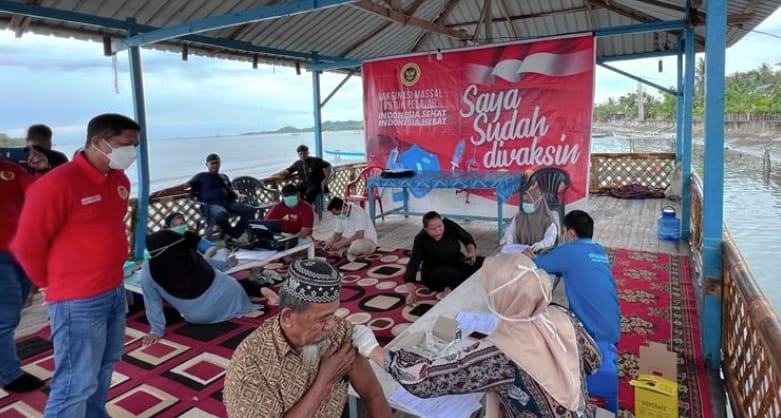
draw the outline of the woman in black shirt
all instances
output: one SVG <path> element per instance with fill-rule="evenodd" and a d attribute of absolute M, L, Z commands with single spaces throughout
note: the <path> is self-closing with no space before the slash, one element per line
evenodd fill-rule
<path fill-rule="evenodd" d="M 483 257 L 476 255 L 477 250 L 475 241 L 471 235 L 456 223 L 448 219 L 444 219 L 434 210 L 423 215 L 423 230 L 415 237 L 411 257 L 406 269 L 405 280 L 408 289 L 407 304 L 410 305 L 416 302 L 415 284 L 417 271 L 420 267 L 422 283 L 431 290 L 440 291 L 450 291 L 459 285 L 481 267 L 483 262 Z M 461 252 L 461 244 L 465 245 L 466 255 Z"/>

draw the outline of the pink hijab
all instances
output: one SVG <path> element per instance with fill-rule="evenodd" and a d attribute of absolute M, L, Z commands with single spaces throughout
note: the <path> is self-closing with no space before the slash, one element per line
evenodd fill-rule
<path fill-rule="evenodd" d="M 482 268 L 481 279 L 488 296 L 489 307 L 500 319 L 489 339 L 520 368 L 532 377 L 552 398 L 571 411 L 583 411 L 586 404 L 582 391 L 581 358 L 574 325 L 566 312 L 551 306 L 552 286 L 549 276 L 522 253 L 500 254 L 486 258 Z"/>

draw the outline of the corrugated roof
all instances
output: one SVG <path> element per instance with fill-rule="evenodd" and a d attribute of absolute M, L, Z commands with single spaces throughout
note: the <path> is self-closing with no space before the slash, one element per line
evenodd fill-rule
<path fill-rule="evenodd" d="M 173 39 L 147 47 L 179 51 L 186 42 L 190 53 L 233 59 L 292 64 L 296 61 L 309 64 L 303 55 L 316 51 L 323 56 L 358 60 L 465 46 L 601 30 L 635 24 L 684 19 L 685 0 L 534 0 L 524 1 L 502 0 L 363 0 L 342 5 L 227 27 L 198 34 L 199 39 Z M 168 27 L 205 18 L 265 7 L 296 3 L 276 0 L 175 0 L 161 1 L 139 0 L 0 0 L 0 26 L 22 33 L 27 32 L 100 40 L 106 35 L 116 39 L 124 38 L 124 20 L 133 17 L 144 30 Z M 599 37 L 596 54 L 601 58 L 619 57 L 673 50 L 678 47 L 677 33 L 657 32 Z M 728 46 L 735 43 L 781 6 L 781 0 L 740 0 L 728 2 Z M 96 25 L 56 18 L 58 12 L 75 12 L 84 17 L 105 18 Z M 704 0 L 695 16 L 701 22 L 696 29 L 698 51 L 704 46 Z M 299 54 L 250 51 L 245 46 L 276 49 Z M 22 15 L 8 12 L 14 3 L 27 5 Z M 242 41 L 241 45 L 219 45 L 225 42 Z M 209 39 L 208 45 L 197 40 Z"/>

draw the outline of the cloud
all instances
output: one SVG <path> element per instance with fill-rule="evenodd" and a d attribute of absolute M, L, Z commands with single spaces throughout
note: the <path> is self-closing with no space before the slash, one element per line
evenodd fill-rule
<path fill-rule="evenodd" d="M 300 76 L 290 67 L 262 65 L 253 70 L 251 63 L 210 58 L 191 54 L 188 61 L 182 61 L 179 54 L 146 49 L 141 49 L 149 138 L 227 135 L 250 131 L 271 130 L 287 125 L 305 127 L 313 126 L 312 75 L 304 70 Z M 46 123 L 54 128 L 56 141 L 81 142 L 88 119 L 100 113 L 115 112 L 134 115 L 127 53 L 117 54 L 116 61 L 104 56 L 101 43 L 28 34 L 16 39 L 12 31 L 0 31 L 0 69 L 4 100 L 0 102 L 0 132 L 18 136 L 32 123 Z M 727 50 L 727 73 L 750 70 L 765 62 L 772 64 L 781 62 L 781 49 L 777 48 L 778 39 L 758 33 L 750 33 L 736 45 Z M 363 115 L 361 78 L 354 75 L 322 109 L 323 120 L 361 120 Z M 616 67 L 664 86 L 674 86 L 676 82 L 676 57 L 663 58 L 663 72 L 658 72 L 657 58 L 613 63 Z M 596 72 L 595 103 L 637 89 L 637 82 L 598 66 Z M 321 97 L 325 98 L 345 78 L 343 74 L 324 73 L 321 78 Z M 778 35 L 781 30 L 781 11 L 777 11 L 756 29 Z"/>

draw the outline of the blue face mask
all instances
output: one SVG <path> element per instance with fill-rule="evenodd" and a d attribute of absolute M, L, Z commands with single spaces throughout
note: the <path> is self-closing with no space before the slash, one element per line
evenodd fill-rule
<path fill-rule="evenodd" d="M 171 230 L 181 235 L 185 235 L 184 234 L 187 229 L 187 228 L 186 224 L 182 224 L 184 225 L 181 225 L 169 228 Z"/>
<path fill-rule="evenodd" d="M 296 206 L 298 202 L 298 197 L 296 196 L 284 196 L 283 200 L 285 205 L 290 208 L 292 208 Z"/>
<path fill-rule="evenodd" d="M 337 216 L 336 214 L 336 219 L 340 220 L 344 220 L 348 217 L 344 214 L 338 214 Z"/>
<path fill-rule="evenodd" d="M 534 203 L 529 203 L 523 202 L 522 205 L 522 209 L 524 213 L 529 214 L 533 213 L 535 211 L 535 207 Z"/>

